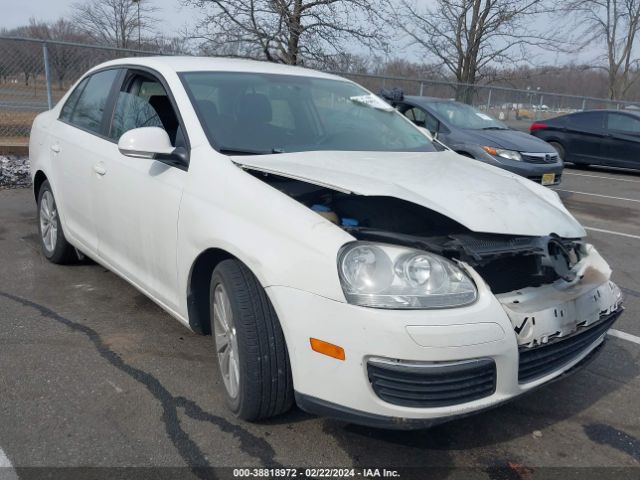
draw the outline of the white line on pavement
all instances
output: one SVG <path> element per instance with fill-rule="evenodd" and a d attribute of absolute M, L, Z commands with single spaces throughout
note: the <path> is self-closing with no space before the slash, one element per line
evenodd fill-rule
<path fill-rule="evenodd" d="M 585 230 L 588 230 L 597 232 L 604 233 L 621 236 L 629 238 L 638 239 L 640 240 L 640 235 L 636 235 L 620 232 L 603 229 L 592 227 L 588 227 L 584 226 Z"/>
<path fill-rule="evenodd" d="M 607 333 L 611 336 L 629 341 L 640 345 L 640 337 L 633 335 L 614 329 L 610 329 Z"/>
<path fill-rule="evenodd" d="M 626 201 L 635 202 L 640 203 L 640 199 L 633 199 L 622 197 L 611 196 L 607 195 L 597 194 L 585 192 L 569 190 L 560 189 L 556 189 L 556 191 L 563 192 L 578 194 L 582 195 L 593 196 L 612 199 Z"/>
<path fill-rule="evenodd" d="M 626 179 L 614 177 L 599 175 L 584 174 L 580 173 L 567 172 L 565 171 L 563 175 L 569 175 L 586 177 L 595 178 L 607 179 L 610 180 L 627 182 L 636 183 L 640 183 L 640 180 L 630 179 Z"/>
<path fill-rule="evenodd" d="M 10 461 L 7 457 L 2 449 L 0 447 L 0 480 L 18 480 L 18 477 Z"/>

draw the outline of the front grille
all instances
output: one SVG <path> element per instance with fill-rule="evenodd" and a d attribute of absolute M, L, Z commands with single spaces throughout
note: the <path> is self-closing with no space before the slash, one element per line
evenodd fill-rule
<path fill-rule="evenodd" d="M 558 155 L 554 153 L 555 154 L 535 153 L 521 153 L 521 158 L 522 156 L 523 161 L 530 163 L 541 164 L 550 164 L 558 162 Z"/>
<path fill-rule="evenodd" d="M 387 402 L 396 405 L 420 408 L 437 407 L 461 404 L 492 395 L 496 388 L 496 368 L 494 360 L 485 358 L 451 363 L 408 363 L 371 359 L 368 363 L 368 377 L 374 391 L 378 397 Z"/>
<path fill-rule="evenodd" d="M 519 383 L 527 383 L 560 369 L 590 348 L 609 329 L 619 316 L 622 310 L 618 310 L 601 320 L 595 325 L 580 329 L 575 333 L 567 337 L 560 338 L 547 344 L 533 348 L 521 347 L 519 354 Z"/>

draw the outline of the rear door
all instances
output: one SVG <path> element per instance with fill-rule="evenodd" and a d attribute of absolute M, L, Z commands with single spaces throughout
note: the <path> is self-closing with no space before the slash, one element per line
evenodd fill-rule
<path fill-rule="evenodd" d="M 621 167 L 640 168 L 640 119 L 634 115 L 626 113 L 611 112 L 607 114 L 607 131 L 608 135 L 603 144 L 604 156 L 605 158 L 603 163 Z"/>
<path fill-rule="evenodd" d="M 565 117 L 566 135 L 566 143 L 565 148 L 567 152 L 568 156 L 567 160 L 579 163 L 592 163 L 597 164 L 602 162 L 603 156 L 602 142 L 606 136 L 605 123 L 605 112 L 591 111 L 593 112 L 581 112 Z"/>
<path fill-rule="evenodd" d="M 142 70 L 129 70 L 116 96 L 114 114 L 108 130 L 111 141 L 105 150 L 107 159 L 105 167 L 106 173 L 103 178 L 107 192 L 97 209 L 99 219 L 98 232 L 100 237 L 99 256 L 136 284 L 142 287 L 171 309 L 178 306 L 176 256 L 178 215 L 183 188 L 187 177 L 187 170 L 155 160 L 129 157 L 121 154 L 116 144 L 122 134 L 134 128 L 156 126 L 166 130 L 174 146 L 182 146 L 188 149 L 188 142 L 174 101 L 168 94 L 168 89 L 157 74 Z"/>
<path fill-rule="evenodd" d="M 63 107 L 59 118 L 52 128 L 51 152 L 55 173 L 54 192 L 61 207 L 60 211 L 66 233 L 73 243 L 89 254 L 97 252 L 98 237 L 96 227 L 95 200 L 100 193 L 96 187 L 96 181 L 100 174 L 101 153 L 110 142 L 105 137 L 106 114 L 121 69 L 109 69 L 92 74 L 83 80 L 71 94 Z"/>

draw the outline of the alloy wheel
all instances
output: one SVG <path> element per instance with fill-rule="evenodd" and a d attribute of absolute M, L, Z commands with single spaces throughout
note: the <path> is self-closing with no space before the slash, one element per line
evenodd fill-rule
<path fill-rule="evenodd" d="M 56 247 L 58 227 L 58 215 L 55 201 L 51 192 L 47 190 L 44 193 L 41 200 L 40 211 L 40 231 L 44 247 L 47 253 L 53 253 Z"/>
<path fill-rule="evenodd" d="M 215 342 L 218 360 L 223 381 L 228 394 L 233 399 L 237 398 L 239 391 L 240 371 L 239 364 L 237 335 L 230 301 L 223 284 L 217 284 L 214 290 L 213 301 L 213 318 Z"/>

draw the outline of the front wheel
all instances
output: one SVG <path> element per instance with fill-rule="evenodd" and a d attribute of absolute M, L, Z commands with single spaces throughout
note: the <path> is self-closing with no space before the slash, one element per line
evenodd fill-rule
<path fill-rule="evenodd" d="M 288 411 L 293 403 L 293 387 L 289 359 L 283 333 L 273 307 L 261 285 L 245 265 L 236 260 L 225 260 L 216 267 L 212 275 L 210 286 L 210 315 L 219 369 L 225 389 L 227 402 L 234 415 L 245 420 L 252 421 L 268 418 Z"/>
<path fill-rule="evenodd" d="M 72 263 L 77 260 L 77 255 L 73 246 L 67 242 L 63 230 L 60 219 L 58 208 L 50 185 L 48 181 L 44 181 L 38 193 L 38 223 L 41 247 L 46 258 L 53 263 L 60 264 L 67 264 Z"/>

